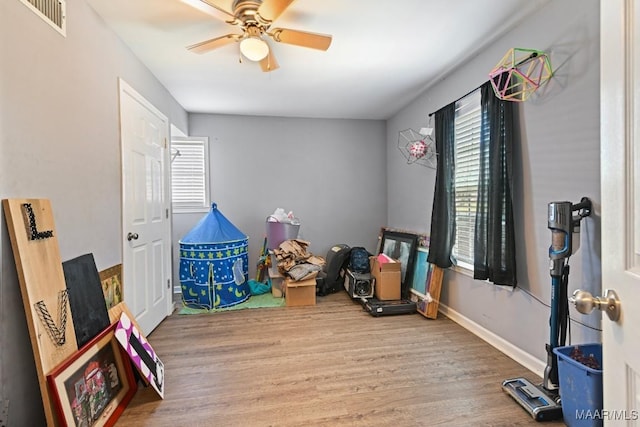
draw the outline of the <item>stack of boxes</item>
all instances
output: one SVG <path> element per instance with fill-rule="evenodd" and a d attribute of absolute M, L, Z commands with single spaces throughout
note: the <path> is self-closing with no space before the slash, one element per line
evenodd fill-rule
<path fill-rule="evenodd" d="M 274 255 L 269 272 L 269 277 L 271 281 L 271 289 L 273 297 L 280 298 L 284 296 L 286 306 L 307 306 L 316 304 L 316 282 L 315 278 L 299 281 L 294 281 L 290 278 L 285 276 L 280 273 L 277 267 L 277 261 Z"/>
<path fill-rule="evenodd" d="M 290 211 L 288 218 L 285 222 L 281 222 L 275 215 L 280 210 L 284 215 L 284 210 L 278 209 L 273 215 L 267 218 L 266 226 L 267 236 L 267 245 L 271 259 L 271 266 L 269 269 L 269 276 L 272 288 L 272 295 L 277 298 L 285 297 L 286 306 L 296 306 L 315 305 L 316 301 L 316 283 L 315 278 L 299 281 L 293 281 L 291 278 L 283 276 L 279 271 L 277 265 L 277 260 L 272 250 L 278 248 L 281 243 L 288 240 L 297 238 L 300 225 L 298 220 L 294 218 Z M 296 221 L 288 221 L 294 219 Z"/>
<path fill-rule="evenodd" d="M 401 262 L 393 259 L 383 254 L 378 255 L 370 257 L 370 271 L 373 278 L 375 298 L 379 300 L 401 300 Z M 298 281 L 293 281 L 291 278 L 283 276 L 278 270 L 277 263 L 273 262 L 269 270 L 269 275 L 272 286 L 272 295 L 277 298 L 285 297 L 286 306 L 307 306 L 316 304 L 316 278 Z"/>

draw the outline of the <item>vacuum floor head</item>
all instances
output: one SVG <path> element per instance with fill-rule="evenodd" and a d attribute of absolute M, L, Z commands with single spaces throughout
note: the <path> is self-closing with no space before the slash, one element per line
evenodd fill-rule
<path fill-rule="evenodd" d="M 505 380 L 502 384 L 502 389 L 513 398 L 537 421 L 543 421 L 554 420 L 562 418 L 562 410 L 558 395 L 550 392 L 540 385 L 535 385 L 525 378 L 516 378 Z"/>

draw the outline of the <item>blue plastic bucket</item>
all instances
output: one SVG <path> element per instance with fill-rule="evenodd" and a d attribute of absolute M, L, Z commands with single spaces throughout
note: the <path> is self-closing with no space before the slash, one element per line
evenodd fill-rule
<path fill-rule="evenodd" d="M 574 349 L 578 347 L 584 356 L 593 356 L 602 368 L 602 344 L 582 344 L 555 348 L 553 352 L 557 355 L 558 363 L 559 392 L 561 397 L 564 422 L 570 427 L 594 427 L 603 425 L 602 413 L 603 407 L 603 392 L 602 369 L 593 369 L 569 357 Z"/>

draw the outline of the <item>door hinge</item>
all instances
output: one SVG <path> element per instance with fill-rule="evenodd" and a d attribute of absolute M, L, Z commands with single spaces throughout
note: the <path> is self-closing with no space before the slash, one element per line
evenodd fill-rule
<path fill-rule="evenodd" d="M 167 143 L 167 139 L 168 138 L 164 137 L 164 148 L 166 149 L 168 145 Z"/>
<path fill-rule="evenodd" d="M 170 218 L 169 217 L 169 210 L 167 207 L 165 211 L 166 211 L 166 219 Z"/>
<path fill-rule="evenodd" d="M 167 288 L 170 289 L 171 289 L 170 284 L 170 279 L 167 279 Z"/>

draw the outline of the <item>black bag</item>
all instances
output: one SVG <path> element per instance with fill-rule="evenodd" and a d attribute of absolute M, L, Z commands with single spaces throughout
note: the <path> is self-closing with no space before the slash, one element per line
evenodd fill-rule
<path fill-rule="evenodd" d="M 351 249 L 347 244 L 336 244 L 330 248 L 327 254 L 325 270 L 326 276 L 321 280 L 316 280 L 316 294 L 319 296 L 325 296 L 332 293 L 338 292 L 343 287 L 343 274 L 341 274 L 349 260 L 349 256 Z"/>
<path fill-rule="evenodd" d="M 363 247 L 355 247 L 351 249 L 349 263 L 348 267 L 351 272 L 363 274 L 370 273 L 370 269 L 369 258 L 372 255 Z"/>

